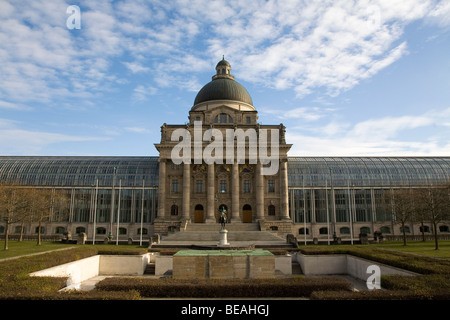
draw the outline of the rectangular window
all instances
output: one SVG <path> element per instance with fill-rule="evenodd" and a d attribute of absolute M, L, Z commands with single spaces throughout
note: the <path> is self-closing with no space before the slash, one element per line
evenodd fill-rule
<path fill-rule="evenodd" d="M 275 181 L 273 180 L 268 180 L 268 192 L 270 193 L 274 193 L 275 191 Z"/>
<path fill-rule="evenodd" d="M 220 180 L 220 191 L 221 193 L 225 193 L 226 191 L 226 180 Z"/>
<path fill-rule="evenodd" d="M 196 192 L 198 193 L 202 193 L 203 191 L 203 181 L 201 180 L 197 180 L 196 183 Z"/>
<path fill-rule="evenodd" d="M 251 117 L 246 117 L 246 124 L 250 124 L 251 122 Z"/>
<path fill-rule="evenodd" d="M 175 179 L 173 180 L 172 181 L 172 192 L 177 193 L 178 191 L 178 181 L 179 180 Z"/>
<path fill-rule="evenodd" d="M 246 193 L 250 193 L 251 186 L 250 184 L 250 180 L 244 180 L 243 188 L 243 192 Z"/>

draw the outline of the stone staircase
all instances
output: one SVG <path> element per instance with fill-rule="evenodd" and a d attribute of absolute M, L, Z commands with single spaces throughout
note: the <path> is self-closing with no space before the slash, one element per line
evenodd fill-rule
<path fill-rule="evenodd" d="M 289 248 L 293 246 L 286 243 L 286 240 L 273 233 L 266 231 L 260 231 L 258 223 L 230 223 L 225 226 L 228 232 L 227 237 L 228 241 L 232 247 L 264 247 Z M 204 246 L 217 246 L 219 239 L 219 231 L 222 227 L 217 223 L 212 224 L 198 223 L 189 223 L 184 231 L 170 234 L 166 236 L 162 236 L 160 244 L 153 247 L 181 247 Z"/>
<path fill-rule="evenodd" d="M 155 263 L 148 263 L 144 271 L 144 275 L 155 275 Z"/>

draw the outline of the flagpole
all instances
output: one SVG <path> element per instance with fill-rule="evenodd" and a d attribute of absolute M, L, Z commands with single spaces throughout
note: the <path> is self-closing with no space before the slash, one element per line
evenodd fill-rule
<path fill-rule="evenodd" d="M 326 205 L 327 223 L 327 229 L 328 245 L 330 245 L 330 231 L 329 214 L 328 198 L 328 194 L 327 179 L 326 181 L 326 186 L 325 190 L 326 194 Z"/>
<path fill-rule="evenodd" d="M 119 186 L 118 203 L 117 218 L 117 222 L 116 241 L 116 245 L 118 245 L 119 239 L 119 234 L 120 216 L 120 211 L 121 189 L 121 178 L 119 181 Z"/>
<path fill-rule="evenodd" d="M 142 246 L 143 227 L 143 220 L 144 202 L 144 196 L 145 180 L 143 179 L 142 193 L 141 206 L 141 218 L 140 235 L 140 246 Z"/>
<path fill-rule="evenodd" d="M 352 213 L 352 199 L 350 187 L 349 181 L 348 180 L 348 184 L 349 202 L 349 217 L 350 227 L 351 243 L 353 246 L 353 230 Z"/>
<path fill-rule="evenodd" d="M 302 178 L 303 186 L 303 199 L 304 223 L 304 242 L 305 246 L 307 245 L 306 234 L 307 229 L 306 228 L 306 201 L 305 188 L 304 181 Z"/>
<path fill-rule="evenodd" d="M 93 245 L 95 245 L 96 229 L 96 220 L 97 210 L 98 192 L 98 179 L 97 177 L 96 184 L 95 194 L 94 207 L 94 221 L 93 228 L 94 226 L 93 235 Z"/>

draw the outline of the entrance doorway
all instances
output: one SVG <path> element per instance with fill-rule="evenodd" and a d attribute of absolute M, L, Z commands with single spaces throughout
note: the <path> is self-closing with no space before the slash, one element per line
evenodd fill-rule
<path fill-rule="evenodd" d="M 204 213 L 203 206 L 199 204 L 195 206 L 194 215 L 194 223 L 203 223 L 204 221 Z"/>
<path fill-rule="evenodd" d="M 243 218 L 242 222 L 245 223 L 252 223 L 252 209 L 250 205 L 247 204 L 243 206 Z"/>

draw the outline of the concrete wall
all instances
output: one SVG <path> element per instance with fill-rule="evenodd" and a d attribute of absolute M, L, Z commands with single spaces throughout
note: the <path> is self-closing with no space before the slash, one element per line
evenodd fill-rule
<path fill-rule="evenodd" d="M 342 274 L 347 274 L 347 255 L 344 254 L 340 255 L 309 255 L 297 254 L 297 260 L 301 267 L 304 274 L 307 275 L 319 275 Z"/>
<path fill-rule="evenodd" d="M 146 254 L 138 256 L 122 255 L 98 255 L 64 264 L 50 268 L 31 273 L 29 276 L 68 277 L 67 286 L 74 285 L 99 275 L 142 275 L 150 259 L 150 254 Z"/>
<path fill-rule="evenodd" d="M 68 285 L 79 283 L 86 280 L 99 275 L 100 255 L 95 256 L 91 257 L 68 263 L 35 272 L 31 273 L 30 276 L 53 277 L 69 277 Z"/>
<path fill-rule="evenodd" d="M 275 256 L 275 270 L 279 270 L 281 272 L 286 275 L 292 275 L 292 256 L 288 255 L 284 256 Z"/>
<path fill-rule="evenodd" d="M 161 276 L 165 274 L 167 272 L 172 270 L 173 268 L 173 257 L 171 256 L 166 256 L 156 255 L 155 257 L 154 255 L 155 263 L 155 275 L 157 276 Z"/>
<path fill-rule="evenodd" d="M 419 275 L 418 274 L 405 270 L 386 265 L 373 261 L 368 260 L 361 258 L 355 257 L 347 254 L 347 270 L 348 274 L 354 277 L 365 281 L 370 274 L 366 273 L 368 266 L 373 265 L 377 265 L 380 269 L 381 275 L 388 275 L 395 274 L 409 276 Z"/>
<path fill-rule="evenodd" d="M 380 267 L 381 275 L 397 274 L 409 276 L 413 276 L 418 274 L 409 271 L 385 265 L 381 263 L 364 259 L 346 254 L 330 255 L 305 255 L 297 253 L 296 256 L 297 260 L 301 267 L 304 274 L 307 275 L 320 275 L 347 274 L 361 280 L 366 281 L 370 275 L 367 271 L 367 267 L 371 265 L 376 265 Z"/>
<path fill-rule="evenodd" d="M 112 255 L 100 255 L 99 275 L 143 275 L 145 268 L 149 261 L 149 254 L 134 256 Z"/>

